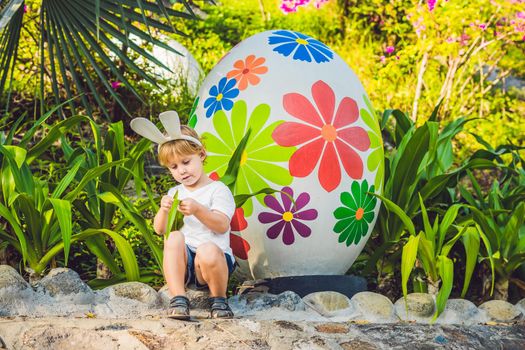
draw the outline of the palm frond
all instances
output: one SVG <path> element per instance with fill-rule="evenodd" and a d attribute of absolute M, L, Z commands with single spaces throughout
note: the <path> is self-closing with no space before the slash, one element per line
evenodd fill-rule
<path fill-rule="evenodd" d="M 169 69 L 140 44 L 140 41 L 158 46 L 178 54 L 178 52 L 155 37 L 159 32 L 185 34 L 175 29 L 172 22 L 174 18 L 178 20 L 192 20 L 196 19 L 187 0 L 178 1 L 186 7 L 185 11 L 178 11 L 164 5 L 163 0 L 42 0 L 40 11 L 40 61 L 41 80 L 40 95 L 44 96 L 47 81 L 51 86 L 56 103 L 71 98 L 77 94 L 81 95 L 81 103 L 90 116 L 94 111 L 92 105 L 97 105 L 100 112 L 110 119 L 103 96 L 109 96 L 129 114 L 126 104 L 112 85 L 116 81 L 125 86 L 139 101 L 143 101 L 135 86 L 138 79 L 156 86 L 156 79 L 136 63 L 138 58 L 143 62 Z M 22 29 L 24 25 L 24 0 L 0 0 L 0 94 L 8 92 L 13 73 Z M 70 102 L 70 108 L 75 109 L 74 104 Z M 5 29 L 1 26 L 5 22 Z"/>

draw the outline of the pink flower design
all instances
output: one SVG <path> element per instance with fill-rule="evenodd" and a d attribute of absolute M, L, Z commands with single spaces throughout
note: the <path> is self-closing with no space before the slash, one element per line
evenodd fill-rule
<path fill-rule="evenodd" d="M 289 114 L 303 122 L 285 122 L 275 128 L 272 137 L 277 144 L 285 147 L 300 146 L 290 157 L 289 164 L 290 175 L 297 177 L 305 177 L 311 174 L 319 162 L 318 178 L 322 187 L 329 192 L 337 188 L 341 181 L 341 164 L 347 174 L 354 179 L 360 179 L 363 174 L 363 161 L 356 151 L 366 151 L 370 146 L 370 140 L 368 134 L 363 128 L 350 125 L 356 122 L 359 116 L 359 109 L 355 100 L 349 97 L 343 97 L 335 111 L 336 103 L 334 91 L 324 82 L 320 80 L 313 84 L 311 90 L 315 107 L 308 98 L 298 93 L 289 93 L 283 96 L 283 107 Z"/>
<path fill-rule="evenodd" d="M 391 54 L 395 51 L 395 47 L 393 46 L 387 46 L 385 50 L 386 55 L 387 54 Z"/>

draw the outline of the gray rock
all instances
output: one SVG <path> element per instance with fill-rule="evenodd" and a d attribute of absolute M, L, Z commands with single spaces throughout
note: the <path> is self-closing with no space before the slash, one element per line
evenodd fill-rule
<path fill-rule="evenodd" d="M 499 322 L 512 322 L 519 319 L 521 317 L 522 313 L 518 308 L 511 304 L 505 301 L 499 300 L 491 300 L 486 302 L 479 306 L 479 309 L 485 312 L 490 321 Z"/>
<path fill-rule="evenodd" d="M 82 294 L 89 295 L 92 299 L 93 292 L 89 286 L 82 281 L 77 272 L 67 268 L 54 268 L 43 278 L 35 285 L 39 288 L 43 288 L 45 292 L 52 296 L 75 294 L 84 293 Z"/>
<path fill-rule="evenodd" d="M 361 292 L 354 295 L 350 301 L 358 314 L 357 316 L 352 319 L 356 320 L 360 320 L 377 323 L 386 323 L 399 321 L 395 314 L 392 302 L 386 297 L 380 294 L 369 292 Z"/>
<path fill-rule="evenodd" d="M 192 289 L 190 288 L 186 290 L 186 296 L 190 301 L 190 307 L 193 309 L 207 309 L 210 307 L 209 296 L 209 289 L 200 290 Z M 173 296 L 169 291 L 168 286 L 164 285 L 158 292 L 164 306 L 167 307 L 169 304 L 169 302 Z"/>
<path fill-rule="evenodd" d="M 124 282 L 105 288 L 105 290 L 109 291 L 111 297 L 112 295 L 120 297 L 135 300 L 145 304 L 151 307 L 158 307 L 162 302 L 161 298 L 157 292 L 150 286 L 140 282 Z"/>
<path fill-rule="evenodd" d="M 291 311 L 303 311 L 306 309 L 303 301 L 299 295 L 291 291 L 287 291 L 277 295 L 266 293 L 250 293 L 242 295 L 236 295 L 228 299 L 228 302 L 235 314 L 248 314 L 257 311 L 261 311 L 276 307 L 282 308 Z"/>
<path fill-rule="evenodd" d="M 403 297 L 396 301 L 394 307 L 396 314 L 401 320 L 408 321 L 414 321 L 424 323 L 428 323 L 430 322 L 435 311 L 435 303 L 433 298 L 430 294 L 422 293 L 412 293 L 407 295 L 406 302 Z"/>
<path fill-rule="evenodd" d="M 446 304 L 445 309 L 440 315 L 435 322 L 442 324 L 457 324 L 470 325 L 478 323 L 485 322 L 486 318 L 478 309 L 475 304 L 467 300 L 463 299 L 449 299 Z"/>
<path fill-rule="evenodd" d="M 0 265 L 0 289 L 8 287 L 13 290 L 23 290 L 29 288 L 30 286 L 14 268 L 8 265 Z"/>
<path fill-rule="evenodd" d="M 522 318 L 525 318 L 525 298 L 523 299 L 522 299 L 515 305 L 522 313 Z"/>
<path fill-rule="evenodd" d="M 331 291 L 325 291 L 323 292 L 317 292 L 306 295 L 303 299 L 304 303 L 309 306 L 320 314 L 329 317 L 338 316 L 349 313 L 351 309 L 351 305 L 348 297 L 340 293 Z"/>

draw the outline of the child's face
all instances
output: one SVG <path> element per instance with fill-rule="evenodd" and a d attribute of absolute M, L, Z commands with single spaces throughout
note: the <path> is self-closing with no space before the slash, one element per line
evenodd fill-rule
<path fill-rule="evenodd" d="M 170 172 L 176 181 L 182 184 L 187 187 L 198 187 L 199 183 L 202 179 L 204 175 L 203 168 L 203 163 L 205 156 L 204 152 L 195 154 L 187 155 L 176 157 L 168 163 L 168 168 Z"/>

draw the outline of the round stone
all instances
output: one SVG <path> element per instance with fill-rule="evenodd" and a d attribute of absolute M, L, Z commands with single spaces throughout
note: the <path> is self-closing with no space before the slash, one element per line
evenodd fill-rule
<path fill-rule="evenodd" d="M 445 309 L 440 315 L 435 322 L 442 324 L 462 324 L 467 325 L 479 323 L 485 321 L 485 319 L 478 309 L 475 304 L 465 299 L 449 299 L 446 304 Z"/>
<path fill-rule="evenodd" d="M 87 294 L 92 295 L 93 293 L 90 287 L 82 281 L 77 272 L 68 268 L 56 268 L 51 270 L 48 274 L 37 283 L 37 287 L 43 287 L 45 291 L 52 296 L 84 293 Z"/>
<path fill-rule="evenodd" d="M 8 265 L 0 265 L 0 289 L 4 288 L 9 287 L 16 290 L 23 290 L 30 287 L 29 283 L 27 283 L 19 273 L 12 267 Z"/>
<path fill-rule="evenodd" d="M 505 301 L 501 300 L 491 300 L 486 302 L 479 306 L 479 309 L 485 311 L 486 315 L 491 321 L 500 322 L 511 322 L 519 319 L 522 313 L 518 308 L 511 304 Z"/>
<path fill-rule="evenodd" d="M 119 297 L 135 300 L 143 303 L 149 306 L 154 307 L 158 306 L 161 302 L 161 299 L 157 292 L 150 286 L 140 282 L 126 282 L 118 284 L 105 288 L 112 294 Z"/>
<path fill-rule="evenodd" d="M 435 311 L 435 303 L 433 298 L 430 294 L 422 293 L 412 293 L 407 295 L 405 304 L 405 298 L 399 298 L 394 305 L 395 312 L 400 319 L 407 321 L 414 321 L 426 323 L 430 322 L 431 318 Z"/>
<path fill-rule="evenodd" d="M 321 292 L 317 292 L 306 295 L 303 299 L 304 303 L 311 307 L 315 310 L 322 315 L 327 316 L 332 316 L 340 314 L 340 313 L 348 310 L 351 306 L 350 301 L 347 296 L 337 292 L 329 291 L 325 291 Z"/>
<path fill-rule="evenodd" d="M 390 322 L 395 320 L 393 304 L 388 298 L 380 294 L 371 292 L 361 292 L 356 294 L 352 297 L 351 302 L 360 314 L 360 318 L 372 322 Z"/>

